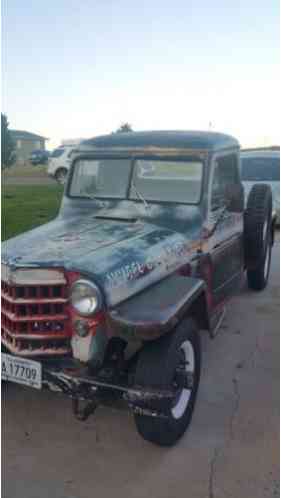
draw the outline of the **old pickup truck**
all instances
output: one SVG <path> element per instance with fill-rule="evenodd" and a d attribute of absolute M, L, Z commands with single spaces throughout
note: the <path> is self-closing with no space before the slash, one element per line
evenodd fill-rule
<path fill-rule="evenodd" d="M 211 338 L 215 337 L 222 321 L 227 300 L 240 287 L 246 275 L 250 289 L 260 291 L 266 286 L 269 274 L 275 221 L 272 215 L 272 196 L 270 187 L 260 183 L 252 187 L 245 210 L 243 188 L 240 177 L 240 149 L 238 141 L 229 135 L 210 132 L 186 132 L 167 131 L 119 133 L 83 141 L 74 154 L 59 214 L 53 221 L 7 241 L 2 245 L 2 379 L 39 388 L 46 388 L 63 393 L 71 398 L 74 415 L 84 421 L 101 404 L 125 407 L 132 410 L 138 432 L 147 440 L 163 446 L 173 445 L 184 433 L 191 421 L 200 379 L 201 360 L 200 333 L 207 331 Z"/>

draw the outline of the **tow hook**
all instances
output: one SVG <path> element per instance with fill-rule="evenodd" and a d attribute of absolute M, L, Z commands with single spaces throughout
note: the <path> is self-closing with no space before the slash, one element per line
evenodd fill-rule
<path fill-rule="evenodd" d="M 80 421 L 86 421 L 89 417 L 90 415 L 94 414 L 95 411 L 98 406 L 98 404 L 96 400 L 89 401 L 84 407 L 80 407 L 81 402 L 79 399 L 75 398 L 73 399 L 72 400 L 72 407 L 73 413 L 76 419 Z"/>

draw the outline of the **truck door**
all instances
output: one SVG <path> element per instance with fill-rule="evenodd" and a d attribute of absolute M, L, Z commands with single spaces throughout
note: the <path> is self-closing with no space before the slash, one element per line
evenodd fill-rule
<path fill-rule="evenodd" d="M 210 227 L 210 239 L 208 244 L 212 263 L 212 276 L 211 281 L 213 300 L 213 305 L 215 306 L 224 300 L 238 285 L 243 272 L 243 222 L 244 200 L 243 189 L 240 178 L 238 159 L 237 153 L 228 154 L 224 153 L 214 157 L 210 177 L 208 226 Z M 241 192 L 241 198 L 238 209 L 232 212 L 232 208 L 228 205 L 226 197 L 226 191 L 233 188 L 233 191 Z"/>

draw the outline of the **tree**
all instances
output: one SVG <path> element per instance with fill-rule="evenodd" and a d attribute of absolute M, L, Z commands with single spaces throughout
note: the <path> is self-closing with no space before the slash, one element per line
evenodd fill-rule
<path fill-rule="evenodd" d="M 2 113 L 1 114 L 1 168 L 4 168 L 9 166 L 13 163 L 15 158 L 14 149 L 14 143 L 11 136 L 9 128 L 9 123 L 6 115 Z"/>
<path fill-rule="evenodd" d="M 126 122 L 122 124 L 121 125 L 117 130 L 116 132 L 118 133 L 131 132 L 133 131 L 132 126 L 127 122 Z"/>

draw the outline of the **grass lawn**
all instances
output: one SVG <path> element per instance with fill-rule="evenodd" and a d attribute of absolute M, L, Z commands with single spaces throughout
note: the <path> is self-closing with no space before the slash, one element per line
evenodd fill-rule
<path fill-rule="evenodd" d="M 63 188 L 57 185 L 52 186 L 8 186 L 2 187 L 2 215 L 1 238 L 5 240 L 30 229 L 47 222 L 56 216 L 60 205 Z"/>

